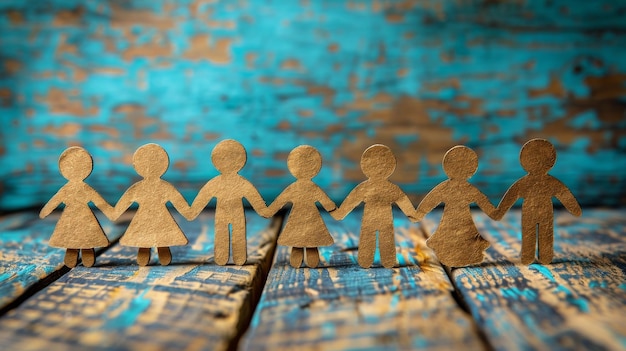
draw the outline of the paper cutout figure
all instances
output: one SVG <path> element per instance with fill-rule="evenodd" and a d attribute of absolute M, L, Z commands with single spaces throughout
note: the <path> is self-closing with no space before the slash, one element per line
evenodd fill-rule
<path fill-rule="evenodd" d="M 196 218 L 214 196 L 217 200 L 215 214 L 215 262 L 220 265 L 225 265 L 228 261 L 230 253 L 231 234 L 228 226 L 232 226 L 232 252 L 234 264 L 244 265 L 247 259 L 246 226 L 246 219 L 242 199 L 246 198 L 257 212 L 263 212 L 266 208 L 265 202 L 255 187 L 247 180 L 238 173 L 246 163 L 247 159 L 246 150 L 239 142 L 229 139 L 221 142 L 214 148 L 211 157 L 214 166 L 221 174 L 207 182 L 201 189 L 192 204 L 190 220 Z"/>
<path fill-rule="evenodd" d="M 61 154 L 58 164 L 61 173 L 68 181 L 48 202 L 42 209 L 39 215 L 43 219 L 62 203 L 66 205 L 49 241 L 50 246 L 62 248 L 66 248 L 64 260 L 65 265 L 72 268 L 78 264 L 79 252 L 82 251 L 83 266 L 92 267 L 95 263 L 95 247 L 107 247 L 109 242 L 98 220 L 89 206 L 90 201 L 108 217 L 112 217 L 113 207 L 106 202 L 94 189 L 84 182 L 93 170 L 93 161 L 91 155 L 84 149 L 80 147 L 70 147 Z"/>
<path fill-rule="evenodd" d="M 522 245 L 521 260 L 522 264 L 531 264 L 534 260 L 537 245 L 539 255 L 538 259 L 541 264 L 550 264 L 553 257 L 553 207 L 552 198 L 556 197 L 570 213 L 578 217 L 583 213 L 581 208 L 571 191 L 560 181 L 547 173 L 554 165 L 556 161 L 556 150 L 550 142 L 544 139 L 532 139 L 523 146 L 520 152 L 520 164 L 528 173 L 513 184 L 504 195 L 498 207 L 497 219 L 501 219 L 505 212 L 519 199 L 523 199 L 521 219 L 522 223 Z"/>
<path fill-rule="evenodd" d="M 376 234 L 378 231 L 378 246 L 382 265 L 387 268 L 393 267 L 397 264 L 395 238 L 392 207 L 394 203 L 408 216 L 412 216 L 414 212 L 414 207 L 407 195 L 396 185 L 387 180 L 396 169 L 396 159 L 391 150 L 385 145 L 377 144 L 369 147 L 363 152 L 360 163 L 362 171 L 368 179 L 355 187 L 344 200 L 339 209 L 333 212 L 332 216 L 336 219 L 342 219 L 357 206 L 364 203 L 358 252 L 358 262 L 361 267 L 368 268 L 373 264 L 376 248 Z"/>
<path fill-rule="evenodd" d="M 139 205 L 138 209 L 125 233 L 120 240 L 120 244 L 125 246 L 138 247 L 137 263 L 142 266 L 149 264 L 151 253 L 151 248 L 156 247 L 161 265 L 168 265 L 172 258 L 169 246 L 182 246 L 187 244 L 188 240 L 170 213 L 166 205 L 169 201 L 181 214 L 188 218 L 191 210 L 186 200 L 171 184 L 161 178 L 169 166 L 169 158 L 167 152 L 160 146 L 156 144 L 147 144 L 137 149 L 133 156 L 133 165 L 136 171 L 144 179 L 132 185 L 122 196 L 114 208 L 114 220 L 120 217 L 134 202 Z"/>
<path fill-rule="evenodd" d="M 437 229 L 428 239 L 426 243 L 436 254 L 440 262 L 447 266 L 454 267 L 465 266 L 482 262 L 484 257 L 483 252 L 490 246 L 489 242 L 482 238 L 475 225 L 470 210 L 470 204 L 475 203 L 489 216 L 493 218 L 496 213 L 496 209 L 482 192 L 467 181 L 477 172 L 478 164 L 478 157 L 472 149 L 464 146 L 455 146 L 445 153 L 442 164 L 444 171 L 449 179 L 439 184 L 428 193 L 418 206 L 415 216 L 415 220 L 420 220 L 442 202 L 444 205 L 443 214 Z"/>
<path fill-rule="evenodd" d="M 318 247 L 332 245 L 334 241 L 327 228 L 316 205 L 316 201 L 320 203 L 326 211 L 332 211 L 336 209 L 336 205 L 326 194 L 323 190 L 312 181 L 313 177 L 319 173 L 322 165 L 322 159 L 320 154 L 314 147 L 307 145 L 301 145 L 291 151 L 287 161 L 289 171 L 297 180 L 288 186 L 262 214 L 269 218 L 288 203 L 292 203 L 292 208 L 287 218 L 286 223 L 278 239 L 278 245 L 291 246 L 290 264 L 296 268 L 300 267 L 304 258 L 306 265 L 313 268 L 319 264 L 319 256 Z"/>

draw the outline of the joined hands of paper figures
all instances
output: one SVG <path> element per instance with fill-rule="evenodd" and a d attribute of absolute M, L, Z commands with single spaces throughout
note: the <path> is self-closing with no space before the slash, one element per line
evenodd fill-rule
<path fill-rule="evenodd" d="M 290 173 L 295 177 L 296 181 L 289 185 L 268 207 L 264 214 L 265 217 L 272 216 L 288 203 L 293 204 L 286 220 L 286 223 L 279 236 L 277 244 L 291 247 L 290 264 L 297 269 L 304 261 L 307 266 L 314 268 L 319 264 L 319 256 L 318 247 L 332 245 L 334 241 L 323 220 L 316 205 L 318 201 L 326 211 L 330 212 L 336 209 L 336 205 L 326 194 L 322 189 L 313 182 L 312 178 L 318 174 L 322 165 L 322 159 L 320 154 L 313 146 L 301 145 L 290 152 L 287 162 Z"/>
<path fill-rule="evenodd" d="M 217 199 L 215 214 L 215 237 L 214 252 L 215 262 L 220 265 L 224 265 L 228 262 L 232 236 L 232 252 L 234 264 L 244 265 L 247 257 L 246 220 L 243 204 L 243 198 L 247 199 L 257 213 L 266 215 L 266 203 L 253 185 L 238 173 L 244 166 L 247 160 L 246 151 L 242 144 L 234 140 L 228 139 L 217 144 L 212 153 L 211 158 L 215 167 L 221 174 L 208 181 L 202 188 L 191 205 L 191 215 L 186 219 L 191 220 L 195 219 L 214 197 Z M 233 226 L 231 234 L 228 226 Z"/>
<path fill-rule="evenodd" d="M 368 268 L 373 264 L 376 248 L 376 233 L 378 232 L 378 245 L 382 265 L 388 269 L 397 265 L 392 206 L 396 203 L 404 214 L 410 217 L 414 217 L 414 207 L 408 197 L 399 187 L 388 180 L 396 168 L 396 160 L 391 150 L 385 145 L 377 144 L 369 147 L 363 152 L 360 164 L 361 170 L 368 179 L 355 187 L 344 200 L 338 210 L 330 213 L 335 219 L 340 220 L 360 204 L 364 204 L 358 252 L 358 262 L 362 268 Z"/>
<path fill-rule="evenodd" d="M 166 205 L 169 201 L 177 211 L 187 218 L 191 218 L 191 209 L 187 202 L 174 186 L 161 178 L 169 166 L 169 158 L 167 152 L 160 146 L 156 144 L 147 144 L 137 149 L 133 156 L 133 165 L 137 173 L 144 178 L 133 185 L 124 193 L 115 206 L 114 216 L 115 220 L 135 202 L 139 205 L 126 231 L 120 240 L 120 245 L 138 248 L 137 260 L 139 265 L 144 266 L 150 262 L 151 248 L 156 246 L 160 263 L 167 266 L 172 259 L 169 247 L 186 245 L 188 240 L 170 213 Z"/>
<path fill-rule="evenodd" d="M 291 247 L 290 265 L 300 267 L 303 262 L 310 267 L 316 267 L 320 260 L 318 247 L 330 245 L 334 242 L 317 208 L 317 202 L 337 220 L 345 218 L 354 208 L 364 203 L 358 258 L 359 265 L 366 268 L 373 264 L 377 232 L 382 266 L 393 267 L 396 263 L 392 205 L 396 204 L 412 222 L 417 222 L 442 202 L 444 207 L 439 227 L 426 241 L 446 266 L 464 266 L 482 262 L 484 251 L 490 244 L 479 235 L 472 218 L 470 204 L 475 203 L 492 219 L 499 220 L 518 199 L 522 199 L 522 242 L 521 263 L 532 263 L 538 248 L 539 263 L 549 264 L 553 257 L 553 196 L 557 199 L 575 216 L 582 215 L 582 209 L 569 189 L 557 179 L 547 174 L 556 162 L 556 152 L 553 145 L 544 139 L 534 139 L 527 142 L 520 151 L 520 162 L 527 174 L 509 188 L 496 209 L 482 192 L 468 182 L 478 167 L 478 157 L 474 151 L 464 146 L 455 146 L 445 154 L 442 164 L 448 179 L 434 187 L 415 209 L 405 193 L 388 179 L 395 170 L 396 160 L 390 149 L 383 145 L 373 145 L 364 151 L 360 164 L 366 179 L 350 192 L 339 208 L 312 179 L 322 168 L 321 154 L 312 146 L 303 145 L 291 150 L 287 162 L 288 170 L 296 179 L 268 206 L 252 183 L 238 174 L 248 160 L 245 148 L 236 140 L 225 140 L 216 145 L 211 155 L 212 162 L 220 174 L 207 182 L 199 192 L 191 206 L 173 186 L 161 178 L 169 166 L 167 151 L 157 144 L 148 144 L 138 148 L 133 157 L 133 167 L 143 179 L 130 187 L 113 208 L 92 188 L 84 182 L 93 169 L 93 160 L 87 151 L 79 147 L 69 147 L 59 158 L 59 171 L 69 181 L 41 208 L 40 217 L 46 217 L 62 203 L 66 205 L 50 239 L 50 246 L 66 248 L 64 263 L 70 267 L 76 266 L 81 252 L 84 266 L 95 265 L 95 247 L 109 246 L 109 241 L 89 206 L 91 202 L 111 220 L 116 220 L 135 202 L 139 207 L 121 240 L 120 245 L 138 247 L 138 265 L 148 265 L 152 248 L 157 248 L 161 264 L 166 265 L 172 261 L 170 246 L 186 245 L 188 240 L 166 207 L 168 202 L 188 220 L 194 220 L 213 198 L 217 198 L 215 214 L 215 263 L 223 265 L 229 261 L 229 244 L 232 239 L 233 263 L 243 266 L 247 257 L 244 197 L 262 217 L 271 217 L 288 203 L 293 204 L 277 244 Z"/>
<path fill-rule="evenodd" d="M 527 174 L 514 183 L 507 191 L 501 200 L 495 215 L 496 220 L 501 219 L 511 206 L 520 198 L 524 199 L 522 206 L 522 243 L 521 262 L 528 265 L 534 261 L 536 249 L 538 249 L 538 259 L 540 263 L 547 264 L 551 262 L 553 257 L 553 207 L 552 198 L 556 197 L 571 214 L 579 217 L 582 213 L 582 209 L 569 189 L 561 181 L 546 173 L 556 164 L 556 150 L 550 142 L 544 139 L 532 139 L 523 146 L 520 152 L 520 163 Z"/>
<path fill-rule="evenodd" d="M 63 152 L 58 160 L 60 172 L 68 181 L 48 202 L 39 213 L 40 218 L 46 217 L 63 202 L 65 206 L 48 244 L 53 247 L 66 248 L 64 260 L 65 265 L 71 268 L 78 264 L 79 252 L 82 251 L 82 257 L 83 265 L 90 267 L 95 264 L 95 247 L 107 247 L 109 242 L 98 220 L 89 206 L 90 201 L 110 219 L 114 218 L 113 207 L 106 202 L 99 194 L 83 181 L 91 174 L 93 167 L 93 161 L 91 155 L 84 149 L 80 147 L 70 147 Z"/>
<path fill-rule="evenodd" d="M 489 243 L 481 237 L 474 223 L 470 210 L 470 203 L 476 203 L 489 217 L 494 218 L 496 209 L 484 194 L 467 181 L 478 169 L 478 157 L 474 151 L 464 146 L 455 146 L 446 152 L 442 163 L 444 172 L 449 179 L 439 184 L 427 194 L 418 206 L 412 220 L 419 220 L 441 203 L 444 203 L 444 208 L 438 229 L 427 239 L 427 244 L 435 253 L 441 263 L 451 267 L 464 266 L 483 262 L 483 252 L 489 247 Z"/>

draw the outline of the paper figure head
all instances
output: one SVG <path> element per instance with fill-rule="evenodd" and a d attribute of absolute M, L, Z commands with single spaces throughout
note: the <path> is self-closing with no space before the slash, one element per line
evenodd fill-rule
<path fill-rule="evenodd" d="M 236 173 L 240 171 L 246 163 L 247 159 L 246 151 L 242 144 L 235 140 L 229 139 L 222 141 L 216 145 L 212 152 L 211 158 L 215 167 L 220 173 L 227 174 Z"/>
<path fill-rule="evenodd" d="M 380 144 L 376 144 L 369 147 L 363 152 L 360 163 L 362 171 L 368 178 L 379 179 L 386 179 L 394 173 L 397 164 L 396 159 L 392 152 L 387 146 Z"/>
<path fill-rule="evenodd" d="M 136 150 L 133 156 L 133 166 L 139 175 L 145 178 L 160 178 L 169 167 L 169 158 L 167 152 L 159 145 L 151 143 L 142 146 Z"/>
<path fill-rule="evenodd" d="M 544 139 L 532 139 L 524 144 L 520 152 L 520 163 L 525 170 L 530 173 L 547 173 L 554 165 L 556 161 L 556 151 L 553 145 L 548 141 Z"/>
<path fill-rule="evenodd" d="M 60 173 L 68 180 L 72 180 L 81 181 L 88 177 L 91 173 L 93 168 L 93 161 L 91 156 L 83 147 L 73 146 L 64 151 L 59 158 L 59 165 Z"/>
<path fill-rule="evenodd" d="M 465 146 L 457 145 L 448 150 L 444 156 L 442 164 L 443 164 L 443 169 L 449 179 L 468 179 L 474 175 L 478 167 L 478 158 L 476 153 L 471 149 Z"/>
<path fill-rule="evenodd" d="M 287 162 L 290 173 L 297 179 L 311 179 L 320 172 L 322 163 L 322 159 L 318 150 L 311 146 L 307 145 L 302 145 L 293 149 L 289 154 Z"/>

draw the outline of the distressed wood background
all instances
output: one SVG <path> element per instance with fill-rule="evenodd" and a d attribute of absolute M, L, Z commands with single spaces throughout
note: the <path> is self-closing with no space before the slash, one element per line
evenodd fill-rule
<path fill-rule="evenodd" d="M 553 174 L 562 179 L 585 205 L 626 205 L 626 91 L 626 1 L 477 1 L 465 0 L 399 1 L 273 1 L 59 0 L 39 1 L 1 0 L 0 9 L 0 209 L 8 210 L 41 205 L 65 182 L 57 171 L 56 158 L 69 145 L 84 145 L 95 157 L 95 171 L 89 182 L 113 203 L 137 177 L 130 165 L 131 153 L 144 142 L 159 142 L 170 152 L 172 166 L 165 178 L 176 183 L 189 201 L 205 181 L 217 174 L 210 162 L 211 148 L 222 138 L 236 138 L 249 149 L 249 163 L 242 173 L 253 181 L 269 201 L 292 181 L 284 162 L 292 147 L 306 142 L 320 149 L 326 162 L 317 182 L 338 202 L 363 178 L 358 163 L 361 152 L 374 142 L 389 144 L 400 161 L 393 179 L 416 199 L 444 178 L 439 162 L 450 146 L 463 143 L 477 150 L 481 168 L 472 181 L 495 202 L 523 172 L 518 162 L 519 146 L 531 137 L 546 137 L 556 145 L 560 156 Z"/>

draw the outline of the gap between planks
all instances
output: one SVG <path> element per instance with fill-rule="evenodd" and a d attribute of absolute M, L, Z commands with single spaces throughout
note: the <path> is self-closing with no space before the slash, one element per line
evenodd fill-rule
<path fill-rule="evenodd" d="M 81 349 L 80 341 L 100 329 L 111 338 L 100 335 L 97 339 L 106 340 L 127 337 L 130 329 L 118 326 L 109 318 L 110 307 L 98 314 L 103 321 L 94 321 L 87 309 L 93 309 L 107 299 L 115 300 L 116 288 L 128 293 L 122 300 L 132 304 L 137 296 L 136 292 L 148 292 L 147 298 L 153 298 L 167 294 L 166 306 L 181 307 L 175 299 L 187 299 L 182 306 L 196 305 L 203 310 L 192 315 L 176 313 L 169 310 L 158 312 L 151 308 L 140 316 L 148 322 L 139 320 L 131 327 L 158 330 L 163 324 L 162 318 L 180 319 L 182 329 L 191 330 L 190 338 L 177 338 L 170 336 L 166 343 L 187 343 L 196 345 L 206 343 L 215 349 L 236 349 L 242 334 L 246 331 L 264 286 L 273 260 L 278 232 L 282 225 L 283 214 L 269 220 L 255 218 L 249 224 L 249 245 L 254 249 L 249 254 L 249 263 L 244 266 L 218 266 L 212 262 L 212 220 L 201 223 L 180 222 L 182 227 L 194 232 L 189 246 L 175 248 L 172 266 L 162 267 L 152 260 L 153 266 L 140 269 L 135 262 L 136 249 L 122 247 L 118 244 L 109 246 L 105 253 L 99 253 L 96 267 L 88 268 L 79 266 L 53 280 L 47 285 L 27 298 L 1 318 L 2 332 L 0 338 L 6 341 L 6 345 L 20 347 L 39 340 L 31 346 L 36 349 L 36 344 L 43 345 L 53 329 L 57 331 L 55 338 L 47 340 L 51 345 Z M 119 348 L 126 346 L 160 341 L 135 336 L 125 344 L 113 346 Z M 187 277 L 178 277 L 176 272 L 190 265 L 180 262 L 189 262 L 195 273 Z M 194 323 L 192 318 L 200 316 L 204 322 L 213 311 L 216 323 Z M 164 330 L 155 334 L 154 339 L 166 340 L 169 334 Z M 225 322 L 221 331 L 207 331 L 218 326 L 220 319 Z M 45 306 L 57 305 L 61 310 L 45 311 Z M 64 322 L 57 322 L 60 312 L 71 319 L 63 318 Z M 224 302 L 222 308 L 204 302 Z M 59 323 L 66 325 L 64 329 L 57 329 Z M 161 313 L 160 318 L 154 319 L 154 313 Z M 53 326 L 47 332 L 43 326 Z M 212 210 L 205 218 L 212 218 Z M 222 299 L 217 296 L 228 292 Z M 146 277 L 137 279 L 136 274 Z M 71 324 L 79 319 L 83 322 Z M 57 259 L 62 262 L 62 255 Z"/>
<path fill-rule="evenodd" d="M 440 264 L 432 258 L 432 251 L 425 246 L 425 240 L 417 224 L 413 224 L 396 212 L 396 256 L 399 266 L 392 269 L 380 267 L 378 257 L 373 268 L 363 269 L 357 263 L 361 210 L 338 222 L 325 215 L 325 221 L 335 240 L 335 245 L 320 248 L 321 262 L 317 268 L 292 268 L 289 263 L 288 247 L 279 247 L 263 293 L 249 329 L 239 346 L 241 350 L 312 349 L 336 349 L 381 348 L 404 349 L 423 348 L 443 350 L 458 348 L 481 350 L 490 349 L 476 333 L 477 328 L 470 314 L 461 308 L 451 295 L 452 285 Z M 441 322 L 446 324 L 445 333 L 441 329 Z"/>
<path fill-rule="evenodd" d="M 61 210 L 55 211 L 49 218 L 41 219 L 36 214 L 39 210 L 25 210 L 25 211 L 2 214 L 0 221 L 4 223 L 14 220 L 14 223 L 3 226 L 2 230 L 17 230 L 22 229 L 29 230 L 22 235 L 18 235 L 17 240 L 28 241 L 27 248 L 32 255 L 27 262 L 12 262 L 3 274 L 10 273 L 11 277 L 1 283 L 6 284 L 10 281 L 15 280 L 10 288 L 5 286 L 1 291 L 4 295 L 8 289 L 9 296 L 0 296 L 3 300 L 0 306 L 0 318 L 10 311 L 18 307 L 35 294 L 44 289 L 72 270 L 63 264 L 63 257 L 65 250 L 47 246 L 47 242 L 60 216 Z M 109 247 L 96 248 L 96 258 L 118 243 L 121 233 L 120 226 L 128 225 L 129 217 L 125 214 L 118 222 L 105 224 L 110 242 Z M 14 244 L 15 251 L 5 249 L 0 257 L 4 260 L 15 258 L 10 255 L 20 256 L 17 252 L 21 247 L 19 242 L 3 242 L 4 246 Z M 22 265 L 26 263 L 42 266 L 43 274 Z M 79 265 L 83 259 L 79 258 Z M 6 268 L 7 262 L 3 262 Z"/>
<path fill-rule="evenodd" d="M 462 293 L 458 288 L 457 284 L 454 279 L 452 272 L 452 268 L 447 266 L 441 265 L 452 285 L 452 290 L 450 290 L 450 294 L 460 309 L 466 313 L 469 318 L 474 319 L 474 317 L 471 313 L 470 307 L 464 297 Z M 482 342 L 484 346 L 486 351 L 493 351 L 494 349 L 493 345 L 490 342 L 485 332 L 480 326 L 474 329 Z M 418 230 L 426 241 L 430 235 L 428 230 L 422 222 L 419 222 Z"/>
<path fill-rule="evenodd" d="M 576 218 L 561 210 L 555 211 L 555 257 L 550 265 L 535 264 L 525 265 L 520 262 L 521 231 L 520 209 L 512 211 L 500 222 L 487 219 L 485 215 L 475 211 L 474 217 L 478 230 L 492 245 L 486 252 L 485 260 L 479 265 L 446 269 L 457 294 L 494 350 L 558 349 L 594 349 L 623 350 L 626 346 L 626 331 L 623 327 L 623 317 L 626 312 L 626 272 L 623 268 L 626 264 L 626 222 L 623 209 L 586 209 L 582 218 Z M 437 221 L 424 221 L 427 233 L 433 233 Z"/>

